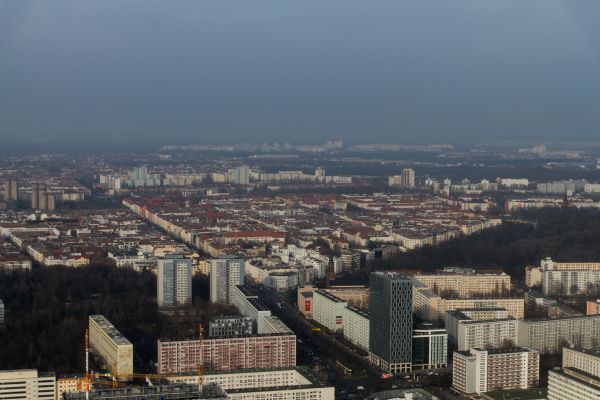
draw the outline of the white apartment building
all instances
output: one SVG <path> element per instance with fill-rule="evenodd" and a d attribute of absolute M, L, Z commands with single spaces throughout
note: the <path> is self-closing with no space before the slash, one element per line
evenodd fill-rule
<path fill-rule="evenodd" d="M 369 351 L 369 340 L 370 322 L 368 314 L 361 310 L 351 306 L 347 306 L 344 311 L 343 318 L 344 325 L 343 332 L 344 338 L 358 347 L 366 351 Z"/>
<path fill-rule="evenodd" d="M 511 277 L 504 273 L 478 273 L 471 269 L 449 269 L 447 273 L 429 274 L 418 274 L 413 277 L 435 293 L 441 293 L 445 291 L 451 291 L 456 293 L 461 298 L 469 298 L 479 294 L 484 294 L 501 293 L 510 289 L 511 285 Z"/>
<path fill-rule="evenodd" d="M 447 312 L 446 321 L 446 328 L 448 332 L 450 340 L 457 346 L 458 351 L 465 351 L 474 348 L 498 348 L 505 347 L 510 344 L 517 344 L 517 338 L 518 321 L 511 318 L 483 320 L 473 320 L 459 310 Z"/>
<path fill-rule="evenodd" d="M 192 304 L 192 268 L 190 259 L 182 258 L 167 258 L 158 261 L 157 282 L 157 300 L 159 307 L 170 307 L 189 304 Z"/>
<path fill-rule="evenodd" d="M 533 348 L 543 353 L 559 353 L 565 344 L 585 348 L 592 348 L 597 347 L 600 343 L 600 315 L 595 316 L 581 316 L 546 319 L 525 320 L 518 322 L 518 330 L 517 345 Z"/>
<path fill-rule="evenodd" d="M 538 386 L 539 380 L 539 352 L 526 348 L 508 348 L 491 350 L 477 349 L 471 349 L 467 351 L 454 353 L 453 366 L 452 387 L 459 392 L 465 394 L 479 394 L 494 390 L 525 389 Z"/>
<path fill-rule="evenodd" d="M 55 400 L 56 380 L 54 373 L 40 373 L 34 369 L 25 369 L 23 370 L 8 370 L 0 371 L 0 399 L 5 400 L 19 399 L 20 400 Z"/>
<path fill-rule="evenodd" d="M 574 368 L 596 377 L 600 377 L 600 350 L 589 350 L 578 348 L 574 348 L 564 347 L 562 355 L 562 368 Z"/>
<path fill-rule="evenodd" d="M 238 285 L 233 287 L 233 303 L 238 309 L 241 315 L 252 318 L 255 323 L 254 329 L 257 334 L 261 334 L 268 333 L 268 330 L 266 326 L 265 320 L 271 316 L 271 312 L 269 308 L 264 305 L 258 298 L 258 296 L 245 286 Z"/>
<path fill-rule="evenodd" d="M 334 400 L 334 388 L 326 385 L 306 367 L 295 367 L 297 368 L 261 369 L 252 371 L 220 372 L 207 371 L 203 377 L 203 383 L 217 383 L 227 394 L 229 399 L 244 400 L 298 400 L 302 399 L 321 400 Z M 165 378 L 172 382 L 192 384 L 197 383 L 198 378 L 197 374 L 181 375 Z"/>
<path fill-rule="evenodd" d="M 211 302 L 216 303 L 233 304 L 233 292 L 235 285 L 244 285 L 244 270 L 245 264 L 243 259 L 224 258 L 211 260 L 210 277 L 210 298 Z"/>
<path fill-rule="evenodd" d="M 564 368 L 559 370 L 550 370 L 549 374 L 547 400 L 600 400 L 600 379 L 575 369 L 569 368 Z"/>
<path fill-rule="evenodd" d="M 127 379 L 128 375 L 133 374 L 133 344 L 126 338 L 102 315 L 91 315 L 89 318 L 89 341 L 90 349 L 96 354 L 102 358 L 109 372 L 120 379 Z"/>
<path fill-rule="evenodd" d="M 423 284 L 413 278 L 413 310 L 423 321 L 445 321 L 446 312 L 459 309 L 496 308 L 503 308 L 507 310 L 508 316 L 517 319 L 524 319 L 524 298 L 483 298 L 461 299 L 446 299 L 434 293 Z"/>
<path fill-rule="evenodd" d="M 596 350 L 586 350 L 578 348 L 573 348 L 565 347 L 563 349 L 562 370 L 549 370 L 548 400 L 600 400 L 600 353 Z"/>
<path fill-rule="evenodd" d="M 542 260 L 539 269 L 542 276 L 542 290 L 545 295 L 554 295 L 558 294 L 567 295 L 574 295 L 585 292 L 587 288 L 596 289 L 600 286 L 600 263 L 574 262 L 555 262 L 549 258 Z"/>
<path fill-rule="evenodd" d="M 323 290 L 319 290 L 313 293 L 313 319 L 324 327 L 333 332 L 341 332 L 344 328 L 344 319 L 345 309 L 348 303 Z"/>

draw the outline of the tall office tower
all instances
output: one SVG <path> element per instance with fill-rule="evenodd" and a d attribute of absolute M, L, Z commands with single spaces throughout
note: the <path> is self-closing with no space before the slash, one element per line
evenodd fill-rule
<path fill-rule="evenodd" d="M 244 260 L 240 259 L 228 258 L 226 259 L 217 259 L 211 260 L 210 279 L 210 300 L 214 303 L 220 303 L 233 304 L 233 294 L 235 285 L 244 285 Z"/>
<path fill-rule="evenodd" d="M 18 179 L 11 178 L 7 178 L 5 181 L 5 199 L 7 202 L 11 202 L 11 201 L 15 202 L 18 200 L 19 196 L 19 190 Z"/>
<path fill-rule="evenodd" d="M 413 334 L 412 293 L 412 280 L 397 273 L 387 272 L 373 272 L 370 276 L 370 303 L 369 308 L 370 314 L 369 345 L 371 362 L 382 370 L 392 373 L 406 372 L 412 370 L 412 338 Z"/>
<path fill-rule="evenodd" d="M 158 261 L 158 267 L 157 284 L 158 290 L 157 299 L 159 307 L 168 307 L 191 304 L 192 298 L 192 273 L 191 260 L 182 258 L 166 258 Z"/>
<path fill-rule="evenodd" d="M 415 187 L 415 175 L 414 170 L 410 169 L 403 169 L 401 175 L 401 187 L 409 189 L 411 189 Z"/>

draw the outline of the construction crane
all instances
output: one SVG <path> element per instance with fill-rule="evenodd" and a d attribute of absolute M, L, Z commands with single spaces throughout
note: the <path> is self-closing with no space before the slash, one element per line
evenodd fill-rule
<path fill-rule="evenodd" d="M 115 377 L 115 373 L 110 374 L 90 373 L 89 368 L 89 328 L 85 328 L 85 377 L 78 380 L 78 388 L 81 390 L 85 390 L 86 396 L 86 400 L 89 400 L 90 384 L 100 384 L 110 386 L 113 388 L 121 387 L 125 387 L 126 385 L 118 381 Z M 163 374 L 141 373 L 129 373 L 131 374 L 122 375 L 120 376 L 127 379 L 140 378 L 145 379 L 148 385 L 152 386 L 150 379 L 163 379 L 178 376 L 178 374 Z M 202 385 L 203 381 L 203 367 L 202 363 L 198 367 L 198 386 Z M 201 322 L 199 325 L 199 348 L 202 353 L 203 333 L 203 326 Z M 100 378 L 113 378 L 109 380 Z"/>

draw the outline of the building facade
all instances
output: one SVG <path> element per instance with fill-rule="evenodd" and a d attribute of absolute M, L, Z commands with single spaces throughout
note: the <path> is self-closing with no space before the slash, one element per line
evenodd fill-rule
<path fill-rule="evenodd" d="M 167 258 L 158 261 L 157 286 L 158 291 L 157 295 L 157 299 L 159 307 L 169 307 L 192 304 L 192 267 L 190 259 L 180 258 Z"/>
<path fill-rule="evenodd" d="M 369 316 L 366 312 L 351 306 L 347 306 L 344 310 L 344 325 L 343 334 L 344 338 L 356 346 L 365 351 L 369 351 L 369 341 L 370 321 Z"/>
<path fill-rule="evenodd" d="M 418 274 L 413 277 L 435 293 L 452 292 L 457 294 L 459 298 L 470 298 L 479 295 L 500 294 L 509 290 L 511 286 L 511 277 L 504 273 L 478 273 L 470 269 L 463 269 L 457 272 L 453 272 L 434 274 Z"/>
<path fill-rule="evenodd" d="M 119 379 L 127 379 L 133 372 L 133 344 L 126 338 L 102 315 L 91 315 L 89 318 L 89 341 L 90 349 L 96 354 L 101 357 L 110 373 L 111 373 Z"/>
<path fill-rule="evenodd" d="M 431 324 L 424 323 L 417 326 L 413 332 L 412 369 L 434 369 L 447 367 L 448 363 L 448 335 L 445 329 L 441 328 L 436 328 Z"/>
<path fill-rule="evenodd" d="M 287 368 L 296 366 L 296 336 L 292 334 L 278 334 L 274 335 L 261 335 L 245 337 L 209 339 L 202 340 L 201 347 L 199 339 L 187 340 L 159 340 L 157 345 L 158 353 L 158 373 L 163 374 L 190 372 L 197 373 L 198 366 L 203 366 L 206 371 L 229 371 L 260 368 Z"/>
<path fill-rule="evenodd" d="M 217 259 L 211 260 L 210 279 L 210 298 L 211 302 L 216 303 L 233 304 L 233 292 L 235 285 L 244 285 L 244 260 L 231 258 L 226 258 L 224 259 Z"/>
<path fill-rule="evenodd" d="M 210 322 L 208 326 L 208 338 L 224 338 L 229 337 L 250 336 L 253 332 L 253 326 L 254 324 L 252 319 L 248 317 L 236 316 L 222 316 L 224 317 L 219 317 Z"/>
<path fill-rule="evenodd" d="M 550 370 L 548 373 L 548 387 L 547 400 L 596 400 L 600 399 L 600 380 L 597 376 L 593 376 L 572 368 L 565 368 L 557 370 Z"/>
<path fill-rule="evenodd" d="M 15 399 L 24 400 L 55 400 L 56 380 L 54 373 L 40 373 L 34 369 L 27 369 L 25 370 L 8 370 L 0 371 L 0 399 L 5 400 Z"/>
<path fill-rule="evenodd" d="M 332 332 L 341 333 L 344 329 L 344 316 L 347 303 L 326 291 L 322 290 L 319 290 L 313 293 L 313 319 L 320 324 Z"/>
<path fill-rule="evenodd" d="M 505 347 L 517 344 L 517 337 L 518 321 L 512 318 L 494 319 L 474 320 L 467 316 L 468 310 L 466 313 L 460 310 L 447 312 L 445 325 L 449 335 L 450 340 L 456 345 L 458 351 L 465 351 L 474 348 L 498 348 Z"/>
<path fill-rule="evenodd" d="M 570 345 L 585 348 L 593 348 L 600 345 L 600 316 L 583 316 L 579 317 L 572 317 L 518 321 L 518 330 L 517 345 L 533 348 L 543 353 L 559 353 L 564 345 Z"/>
<path fill-rule="evenodd" d="M 564 347 L 562 354 L 562 368 L 573 368 L 594 376 L 600 377 L 600 350 L 589 350 L 578 348 L 574 348 Z"/>
<path fill-rule="evenodd" d="M 379 368 L 390 373 L 397 373 L 412 370 L 412 331 L 413 319 L 411 306 L 412 302 L 412 281 L 398 273 L 386 272 L 375 272 L 370 274 L 370 305 L 369 309 L 370 321 L 369 348 L 371 362 Z"/>
<path fill-rule="evenodd" d="M 453 356 L 452 387 L 457 391 L 463 394 L 479 394 L 494 390 L 526 389 L 538 386 L 539 380 L 539 352 L 532 349 L 522 348 L 512 348 L 488 350 L 474 348 L 464 352 L 455 352 Z"/>

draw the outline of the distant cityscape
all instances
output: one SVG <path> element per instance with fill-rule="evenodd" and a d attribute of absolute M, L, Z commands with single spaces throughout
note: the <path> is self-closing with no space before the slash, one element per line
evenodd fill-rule
<path fill-rule="evenodd" d="M 477 146 L 464 150 L 448 144 L 425 145 L 371 144 L 347 146 L 339 139 L 316 145 L 269 144 L 165 145 L 150 153 L 10 155 L 0 160 L 0 399 L 238 399 L 242 400 L 353 399 L 512 399 L 583 400 L 600 399 L 600 259 L 579 256 L 573 249 L 580 243 L 598 244 L 598 231 L 583 225 L 600 220 L 600 155 L 588 150 L 540 144 L 525 148 Z M 539 228 L 571 217 L 583 228 L 560 243 L 561 253 L 547 246 Z M 484 241 L 494 248 L 513 244 L 522 258 L 531 261 L 520 264 L 504 260 L 490 263 Z M 46 335 L 50 326 L 59 325 L 65 338 L 78 338 L 66 356 Z M 468 265 L 445 262 L 453 247 L 458 245 Z M 40 332 L 24 341 L 29 317 Z M 40 302 L 31 293 L 53 293 Z M 434 265 L 427 262 L 436 255 L 441 261 Z M 525 235 L 511 237 L 520 228 Z"/>

